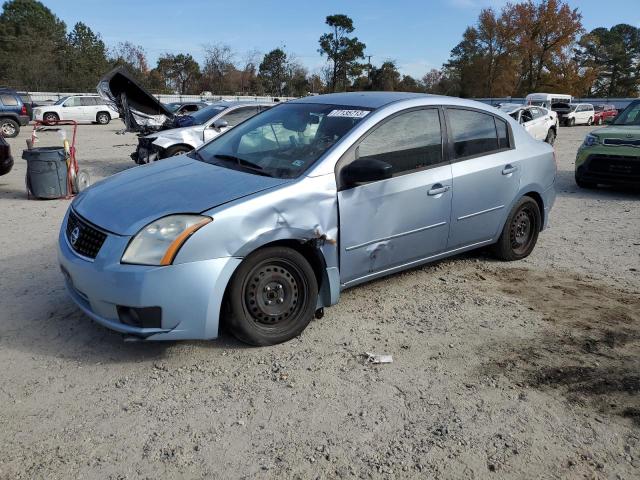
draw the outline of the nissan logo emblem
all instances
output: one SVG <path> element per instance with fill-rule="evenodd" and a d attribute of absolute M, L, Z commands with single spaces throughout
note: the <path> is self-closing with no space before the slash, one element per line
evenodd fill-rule
<path fill-rule="evenodd" d="M 80 231 L 79 227 L 76 226 L 72 231 L 70 235 L 70 241 L 72 246 L 76 246 L 75 245 L 78 240 L 80 235 Z"/>

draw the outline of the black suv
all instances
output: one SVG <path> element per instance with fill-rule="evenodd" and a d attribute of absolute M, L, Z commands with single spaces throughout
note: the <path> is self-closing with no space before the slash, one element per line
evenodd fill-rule
<path fill-rule="evenodd" d="M 30 120 L 26 106 L 23 102 L 19 94 L 13 90 L 0 88 L 0 135 L 9 138 L 15 137 L 19 134 L 20 126 L 24 126 L 28 124 Z"/>

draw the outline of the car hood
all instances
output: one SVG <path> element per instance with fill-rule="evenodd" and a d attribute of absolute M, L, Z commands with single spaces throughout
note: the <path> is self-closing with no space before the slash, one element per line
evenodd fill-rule
<path fill-rule="evenodd" d="M 170 137 L 179 139 L 184 137 L 186 135 L 191 135 L 194 133 L 200 132 L 204 130 L 204 128 L 201 124 L 196 126 L 193 126 L 163 130 L 163 131 L 146 135 L 146 139 L 147 138 Z"/>
<path fill-rule="evenodd" d="M 112 176 L 92 186 L 77 196 L 72 205 L 77 213 L 95 225 L 110 232 L 121 235 L 134 235 L 143 227 L 153 221 L 166 215 L 182 213 L 200 213 L 220 205 L 292 181 L 288 179 L 278 179 L 212 165 L 196 160 L 184 155 L 142 166 L 136 167 Z"/>
<path fill-rule="evenodd" d="M 628 126 L 622 126 L 612 125 L 592 131 L 592 134 L 603 138 L 607 138 L 640 139 L 640 126 L 636 126 L 632 125 Z"/>

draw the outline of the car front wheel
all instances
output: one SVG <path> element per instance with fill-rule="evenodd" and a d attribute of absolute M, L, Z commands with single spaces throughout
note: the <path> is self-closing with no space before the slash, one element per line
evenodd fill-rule
<path fill-rule="evenodd" d="M 534 249 L 542 223 L 542 219 L 540 209 L 536 201 L 530 197 L 524 196 L 520 200 L 512 209 L 503 228 L 500 238 L 494 247 L 495 254 L 499 259 L 507 261 L 519 260 L 528 256 Z"/>
<path fill-rule="evenodd" d="M 228 324 L 233 334 L 241 341 L 258 346 L 278 344 L 289 340 L 300 334 L 313 318 L 317 304 L 318 286 L 315 274 L 309 262 L 297 251 L 284 247 L 267 247 L 250 254 L 242 263 L 234 274 L 228 292 L 228 301 L 230 309 Z"/>
<path fill-rule="evenodd" d="M 189 152 L 193 149 L 187 147 L 178 145 L 179 146 L 175 146 L 167 148 L 162 157 L 165 158 L 181 155 Z"/>

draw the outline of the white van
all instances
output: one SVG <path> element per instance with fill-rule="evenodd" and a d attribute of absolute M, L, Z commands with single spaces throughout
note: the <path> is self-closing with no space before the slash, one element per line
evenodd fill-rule
<path fill-rule="evenodd" d="M 537 106 L 552 110 L 552 105 L 556 103 L 561 103 L 568 104 L 572 102 L 572 96 L 564 94 L 538 93 L 532 93 L 527 95 L 525 99 L 525 104 L 528 105 Z"/>

